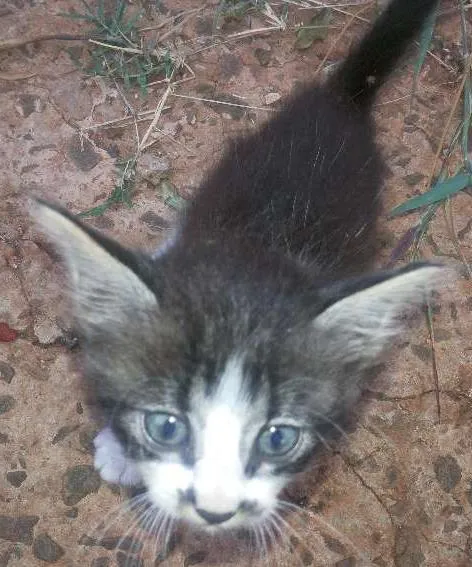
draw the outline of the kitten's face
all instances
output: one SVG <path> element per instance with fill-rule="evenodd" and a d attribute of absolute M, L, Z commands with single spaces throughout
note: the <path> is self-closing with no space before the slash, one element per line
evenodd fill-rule
<path fill-rule="evenodd" d="M 250 527 L 267 520 L 277 508 L 279 491 L 299 472 L 303 470 L 335 421 L 346 413 L 357 398 L 362 378 L 402 329 L 398 319 L 408 305 L 420 303 L 442 269 L 429 265 L 412 266 L 406 269 L 327 284 L 312 284 L 313 273 L 302 271 L 298 265 L 267 258 L 263 254 L 230 256 L 224 251 L 219 257 L 214 246 L 154 259 L 133 254 L 85 228 L 65 214 L 41 205 L 36 214 L 42 225 L 63 252 L 72 280 L 76 319 L 81 331 L 85 378 L 94 389 L 128 458 L 134 461 L 153 505 L 170 516 L 210 530 Z"/>
<path fill-rule="evenodd" d="M 207 391 L 204 381 L 195 378 L 188 394 L 188 408 L 184 413 L 174 406 L 168 407 L 150 403 L 148 412 L 131 412 L 126 416 L 125 421 L 135 440 L 158 458 L 138 460 L 138 467 L 147 489 L 150 500 L 165 512 L 196 525 L 210 529 L 239 527 L 263 521 L 276 507 L 278 494 L 290 475 L 283 471 L 311 446 L 310 436 L 303 422 L 291 416 L 270 416 L 268 389 L 265 385 L 255 391 L 250 386 L 250 381 L 244 374 L 244 364 L 241 358 L 234 357 L 228 361 L 219 379 L 211 390 Z"/>

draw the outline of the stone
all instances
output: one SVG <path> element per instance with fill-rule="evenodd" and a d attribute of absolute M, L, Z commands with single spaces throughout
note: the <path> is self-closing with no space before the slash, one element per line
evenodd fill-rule
<path fill-rule="evenodd" d="M 6 516 L 0 515 L 0 539 L 30 545 L 33 541 L 33 531 L 35 526 L 39 520 L 39 516 Z"/>
<path fill-rule="evenodd" d="M 80 427 L 79 423 L 72 425 L 66 425 L 61 427 L 57 432 L 51 441 L 52 445 L 54 445 L 62 441 L 63 440 Z"/>
<path fill-rule="evenodd" d="M 61 109 L 66 114 L 75 121 L 83 120 L 89 116 L 90 110 L 93 106 L 93 101 L 88 89 L 84 88 L 79 84 L 74 88 L 70 88 L 70 82 L 67 78 L 63 79 L 55 77 L 54 88 L 51 89 L 50 94 L 54 101 Z"/>
<path fill-rule="evenodd" d="M 9 471 L 6 475 L 7 481 L 13 486 L 17 488 L 21 486 L 26 479 L 27 475 L 26 471 L 22 470 L 17 470 L 19 471 Z"/>
<path fill-rule="evenodd" d="M 34 539 L 33 546 L 33 553 L 35 557 L 43 561 L 50 563 L 54 563 L 58 561 L 65 553 L 64 549 L 56 542 L 46 533 L 42 533 Z"/>
<path fill-rule="evenodd" d="M 426 363 L 430 363 L 432 359 L 432 355 L 431 348 L 427 346 L 423 345 L 419 345 L 413 344 L 410 347 L 414 355 L 421 360 Z"/>
<path fill-rule="evenodd" d="M 91 219 L 92 224 L 98 229 L 101 230 L 110 230 L 114 228 L 114 221 L 111 219 L 103 215 Z"/>
<path fill-rule="evenodd" d="M 77 135 L 70 140 L 67 150 L 68 156 L 81 171 L 87 172 L 93 169 L 100 161 L 100 156 L 95 150 L 93 144 L 88 140 Z"/>
<path fill-rule="evenodd" d="M 447 340 L 451 339 L 452 335 L 452 333 L 446 329 L 439 328 L 435 328 L 434 331 L 434 338 L 436 342 L 446 341 Z"/>
<path fill-rule="evenodd" d="M 152 211 L 147 211 L 140 217 L 140 221 L 144 223 L 149 228 L 154 231 L 160 231 L 169 227 L 169 222 L 165 219 Z"/>
<path fill-rule="evenodd" d="M 109 567 L 110 565 L 110 559 L 106 556 L 102 556 L 96 558 L 91 561 L 90 567 Z"/>
<path fill-rule="evenodd" d="M 334 538 L 330 536 L 325 535 L 323 538 L 326 545 L 331 551 L 340 555 L 343 555 L 347 553 L 347 551 L 345 547 L 341 542 Z"/>
<path fill-rule="evenodd" d="M 55 322 L 48 318 L 45 318 L 40 321 L 35 322 L 34 327 L 34 333 L 40 345 L 45 345 L 45 346 L 54 344 L 62 337 L 63 333 L 59 326 Z"/>
<path fill-rule="evenodd" d="M 395 557 L 395 567 L 419 567 L 424 563 L 425 557 L 421 549 L 421 539 L 411 526 L 402 526 L 396 529 L 394 549 Z"/>
<path fill-rule="evenodd" d="M 11 342 L 17 339 L 18 337 L 18 332 L 14 329 L 7 323 L 3 322 L 0 322 L 0 342 Z"/>
<path fill-rule="evenodd" d="M 86 496 L 99 490 L 101 483 L 100 474 L 90 465 L 79 465 L 69 468 L 63 477 L 62 498 L 64 503 L 68 506 L 73 506 L 75 505 Z"/>
<path fill-rule="evenodd" d="M 451 492 L 456 485 L 458 484 L 462 477 L 462 471 L 456 459 L 450 455 L 440 456 L 434 463 L 434 469 L 437 481 L 445 492 Z"/>
<path fill-rule="evenodd" d="M 187 556 L 184 561 L 184 567 L 191 567 L 191 566 L 200 564 L 204 562 L 207 556 L 207 554 L 203 551 L 195 551 Z"/>
<path fill-rule="evenodd" d="M 4 361 L 0 361 L 0 380 L 1 380 L 9 384 L 11 383 L 13 378 L 15 374 L 15 372 L 14 368 L 5 362 Z"/>
<path fill-rule="evenodd" d="M 144 567 L 144 561 L 138 557 L 134 557 L 122 551 L 117 551 L 116 558 L 118 567 Z"/>
<path fill-rule="evenodd" d="M 268 66 L 271 60 L 271 51 L 267 49 L 260 48 L 256 48 L 254 52 L 254 54 L 258 61 L 261 66 Z"/>
<path fill-rule="evenodd" d="M 65 512 L 65 516 L 71 519 L 76 519 L 78 516 L 78 508 L 76 507 L 70 507 L 72 508 L 68 508 Z"/>
<path fill-rule="evenodd" d="M 421 182 L 425 177 L 425 175 L 421 173 L 413 173 L 407 175 L 403 178 L 406 183 L 410 186 L 414 186 Z"/>
<path fill-rule="evenodd" d="M 140 178 L 145 180 L 153 185 L 157 185 L 168 172 L 170 169 L 170 162 L 166 157 L 154 155 L 150 153 L 145 153 L 139 159 L 137 172 Z"/>
<path fill-rule="evenodd" d="M 15 407 L 16 403 L 16 400 L 10 395 L 3 395 L 5 396 L 0 396 L 0 415 L 6 413 Z"/>
<path fill-rule="evenodd" d="M 265 102 L 265 104 L 269 105 L 273 104 L 277 102 L 281 99 L 281 95 L 280 94 L 275 92 L 271 92 L 271 93 L 266 94 L 264 98 Z"/>
<path fill-rule="evenodd" d="M 219 94 L 212 97 L 216 102 L 210 101 L 204 101 L 204 104 L 221 115 L 225 114 L 229 115 L 232 119 L 236 120 L 240 120 L 244 116 L 246 109 L 241 106 L 245 102 L 240 99 L 232 95 L 222 93 L 224 94 Z M 222 103 L 230 103 L 228 104 L 220 104 Z M 239 105 L 237 106 L 231 106 L 233 105 Z"/>
<path fill-rule="evenodd" d="M 19 95 L 18 105 L 18 109 L 21 115 L 26 118 L 35 112 L 40 112 L 42 107 L 40 98 L 36 95 L 28 94 L 27 93 Z"/>
<path fill-rule="evenodd" d="M 240 57 L 231 53 L 224 53 L 220 58 L 220 71 L 223 79 L 226 80 L 238 75 L 241 71 L 243 67 L 243 64 Z"/>
<path fill-rule="evenodd" d="M 79 433 L 79 442 L 82 448 L 86 453 L 90 454 L 94 454 L 95 450 L 94 445 L 94 439 L 98 433 L 98 430 L 93 426 L 85 426 Z"/>
<path fill-rule="evenodd" d="M 358 564 L 357 563 L 354 557 L 350 556 L 335 563 L 335 567 L 354 567 Z"/>

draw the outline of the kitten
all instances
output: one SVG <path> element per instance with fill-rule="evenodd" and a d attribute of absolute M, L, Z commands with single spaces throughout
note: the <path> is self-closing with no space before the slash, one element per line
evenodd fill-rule
<path fill-rule="evenodd" d="M 71 277 L 76 319 L 81 338 L 84 374 L 109 423 L 96 439 L 95 464 L 106 481 L 144 485 L 149 500 L 164 517 L 183 521 L 210 531 L 264 525 L 278 509 L 280 491 L 301 471 L 305 470 L 320 444 L 358 399 L 362 382 L 402 329 L 400 318 L 410 306 L 422 304 L 442 268 L 425 262 L 386 272 L 368 273 L 372 260 L 384 165 L 374 141 L 374 126 L 370 111 L 376 93 L 435 5 L 437 0 L 393 0 L 367 36 L 323 86 L 310 85 L 287 101 L 282 111 L 256 133 L 233 141 L 218 167 L 210 173 L 183 215 L 175 238 L 157 255 L 131 251 L 91 229 L 60 208 L 39 202 L 35 214 L 41 226 L 62 252 Z"/>

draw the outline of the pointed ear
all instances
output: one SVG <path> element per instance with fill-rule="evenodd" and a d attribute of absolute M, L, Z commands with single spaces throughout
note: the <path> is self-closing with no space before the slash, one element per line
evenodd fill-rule
<path fill-rule="evenodd" d="M 342 297 L 333 303 L 314 320 L 316 335 L 322 337 L 323 348 L 345 361 L 369 364 L 376 357 L 391 346 L 393 340 L 405 329 L 400 318 L 408 311 L 425 303 L 431 291 L 447 278 L 448 270 L 443 267 L 432 264 L 416 264 L 400 270 L 345 283 L 347 289 L 343 292 L 342 285 L 337 291 Z"/>
<path fill-rule="evenodd" d="M 125 313 L 147 309 L 157 305 L 156 297 L 133 269 L 137 262 L 132 253 L 123 248 L 115 242 L 100 235 L 91 229 L 86 227 L 66 211 L 42 201 L 36 201 L 31 208 L 31 213 L 35 221 L 60 252 L 67 266 L 71 283 L 73 300 L 79 325 L 89 327 L 101 327 L 122 322 Z"/>

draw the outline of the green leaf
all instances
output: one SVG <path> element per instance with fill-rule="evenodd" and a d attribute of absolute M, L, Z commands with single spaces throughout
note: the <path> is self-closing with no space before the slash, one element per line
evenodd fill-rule
<path fill-rule="evenodd" d="M 308 26 L 300 27 L 297 32 L 297 38 L 295 44 L 295 48 L 299 50 L 304 50 L 309 48 L 316 41 L 322 40 L 327 37 L 329 29 L 328 27 L 332 18 L 332 10 L 329 8 L 323 8 L 312 17 Z"/>
<path fill-rule="evenodd" d="M 432 38 L 439 7 L 439 3 L 435 9 L 428 17 L 422 29 L 419 40 L 420 46 L 420 50 L 418 58 L 415 64 L 414 72 L 415 76 L 415 81 L 418 76 L 421 70 L 429 48 L 430 48 Z"/>
<path fill-rule="evenodd" d="M 182 210 L 185 205 L 185 200 L 178 194 L 176 189 L 174 185 L 168 181 L 164 179 L 159 185 L 158 189 L 163 199 L 165 204 L 170 207 L 177 210 Z"/>
<path fill-rule="evenodd" d="M 419 208 L 428 205 L 441 201 L 461 191 L 472 184 L 472 175 L 465 173 L 459 173 L 452 177 L 437 183 L 428 191 L 403 203 L 392 210 L 389 217 L 393 217 Z"/>
<path fill-rule="evenodd" d="M 106 201 L 105 203 L 79 213 L 78 214 L 77 216 L 82 218 L 85 217 L 95 217 L 100 216 L 109 208 L 110 204 Z"/>

